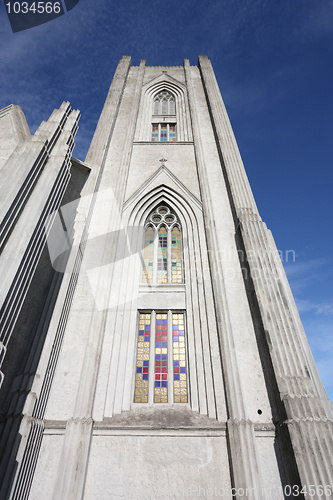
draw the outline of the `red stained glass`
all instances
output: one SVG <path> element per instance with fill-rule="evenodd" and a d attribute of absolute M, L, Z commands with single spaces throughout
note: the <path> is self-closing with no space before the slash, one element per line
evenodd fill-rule
<path fill-rule="evenodd" d="M 168 403 L 167 382 L 167 347 L 163 345 L 163 349 L 161 352 L 162 332 L 162 326 L 161 321 L 167 323 L 167 314 L 163 313 L 159 314 L 156 314 L 156 336 L 155 357 L 157 358 L 155 364 L 155 377 L 154 400 L 155 403 Z M 162 227 L 162 232 L 166 233 L 165 228 Z M 163 330 L 164 336 L 166 332 L 163 328 Z M 157 345 L 159 342 L 159 346 Z"/>

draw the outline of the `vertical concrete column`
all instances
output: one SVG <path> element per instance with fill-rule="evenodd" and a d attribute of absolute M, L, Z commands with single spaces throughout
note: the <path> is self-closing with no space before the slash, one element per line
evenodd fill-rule
<path fill-rule="evenodd" d="M 0 296 L 0 338 L 1 346 L 0 363 L 2 363 L 4 354 L 43 249 L 54 213 L 59 207 L 70 178 L 70 160 L 74 144 L 74 138 L 78 128 L 79 112 L 71 110 L 69 103 L 64 102 L 59 109 L 54 111 L 47 122 L 43 122 L 34 136 L 18 145 L 1 171 L 2 182 L 0 184 L 0 244 L 1 254 L 0 271 L 1 275 Z"/>
<path fill-rule="evenodd" d="M 109 90 L 108 95 L 87 156 L 89 162 L 92 169 L 84 189 L 78 206 L 74 224 L 74 238 L 66 269 L 49 328 L 48 335 L 36 376 L 30 393 L 25 404 L 24 415 L 20 429 L 22 437 L 16 457 L 18 463 L 12 485 L 10 499 L 15 499 L 28 497 L 37 461 L 43 434 L 43 420 L 61 347 L 65 333 L 71 305 L 75 291 L 81 267 L 82 259 L 86 245 L 88 223 L 91 217 L 96 198 L 93 194 L 97 189 L 104 168 L 115 123 L 131 62 L 130 57 L 123 57 L 119 64 Z M 90 442 L 91 419 L 87 419 L 83 422 L 76 419 L 76 425 L 71 430 L 74 437 L 72 442 L 84 440 Z M 70 455 L 70 449 L 63 450 L 64 464 L 73 463 L 73 459 Z M 1 492 L 6 490 L 9 486 L 4 483 Z M 64 494 L 63 498 L 71 498 L 71 495 Z M 37 136 L 41 139 L 42 133 L 38 132 Z M 66 490 L 68 483 L 61 487 Z M 9 482 L 11 474 L 6 474 Z"/>
<path fill-rule="evenodd" d="M 107 96 L 95 131 L 85 161 L 92 169 L 99 168 L 105 158 L 105 153 L 107 153 L 107 149 L 110 142 L 115 124 L 116 117 L 119 110 L 119 106 L 125 86 L 127 78 L 131 65 L 131 56 L 123 56 L 119 62 L 116 70 Z"/>
<path fill-rule="evenodd" d="M 330 407 L 313 359 L 299 316 L 273 237 L 259 216 L 227 113 L 215 77 L 211 63 L 206 56 L 201 56 L 198 61 L 200 69 L 222 164 L 232 197 L 232 202 L 238 218 L 240 232 L 245 250 L 252 280 L 257 299 L 280 394 L 287 416 L 286 424 L 289 430 L 302 485 L 326 485 L 331 483 L 332 477 L 329 471 L 329 457 L 333 456 L 332 419 Z M 315 499 L 324 498 L 316 491 Z"/>
<path fill-rule="evenodd" d="M 210 229 L 207 233 L 207 238 L 211 261 L 213 260 L 215 265 L 214 273 L 216 277 L 212 274 L 216 311 L 218 320 L 224 377 L 227 394 L 227 410 L 229 418 L 227 424 L 228 438 L 231 456 L 231 465 L 233 473 L 234 484 L 237 489 L 243 488 L 249 492 L 248 498 L 258 500 L 262 498 L 262 493 L 253 423 L 248 417 L 243 390 L 243 384 L 241 379 L 238 359 L 234 341 L 235 336 L 242 336 L 242 325 L 234 326 L 229 311 L 230 302 L 234 300 L 226 288 L 226 263 L 218 257 L 224 252 L 221 248 L 221 240 L 218 235 L 216 224 L 206 224 Z M 212 176 L 203 152 L 198 113 L 196 107 L 196 102 L 189 61 L 185 59 L 184 64 L 190 108 L 197 165 L 203 203 L 207 220 L 216 222 L 220 219 L 219 202 L 218 198 L 213 194 L 216 181 L 216 175 Z M 238 297 L 238 300 L 243 301 L 246 297 Z"/>
<path fill-rule="evenodd" d="M 90 320 L 85 326 L 88 332 L 88 340 L 86 346 L 81 376 L 73 416 L 67 423 L 65 436 L 61 454 L 61 458 L 57 474 L 56 486 L 53 493 L 53 500 L 62 500 L 66 498 L 73 500 L 80 500 L 83 496 L 84 488 L 93 428 L 93 420 L 92 415 L 104 336 L 105 327 L 108 313 L 107 306 L 109 299 L 109 294 L 113 292 L 112 281 L 112 276 L 106 275 L 102 267 L 99 271 L 98 284 L 96 293 L 99 297 L 103 297 L 105 307 L 92 310 Z M 118 202 L 124 198 L 135 125 L 138 110 L 145 67 L 145 61 L 141 62 L 136 81 L 136 89 L 134 93 L 120 166 L 108 161 L 112 159 L 111 136 L 106 136 L 105 125 L 112 136 L 115 123 L 110 127 L 110 121 L 116 119 L 122 100 L 122 95 L 126 86 L 128 73 L 130 66 L 130 58 L 125 57 L 120 62 L 111 86 L 115 91 L 116 95 L 112 95 L 111 88 L 109 93 L 87 157 L 93 169 L 97 167 L 97 162 L 101 162 L 95 184 L 96 191 L 103 180 L 103 171 L 109 175 L 112 168 L 119 168 L 120 172 L 117 184 L 114 188 L 115 195 L 112 199 L 111 193 L 103 208 L 105 215 L 103 225 L 106 236 L 102 254 L 114 255 L 117 245 L 117 233 L 121 226 Z M 91 205 L 88 220 L 92 226 L 94 222 L 94 206 Z M 102 155 L 100 148 L 105 149 Z"/>

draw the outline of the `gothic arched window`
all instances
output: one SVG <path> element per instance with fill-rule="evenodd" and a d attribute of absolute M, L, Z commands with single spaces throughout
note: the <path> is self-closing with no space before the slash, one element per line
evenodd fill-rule
<path fill-rule="evenodd" d="M 175 115 L 176 113 L 175 102 L 175 97 L 169 92 L 165 90 L 156 95 L 154 98 L 154 115 Z"/>
<path fill-rule="evenodd" d="M 142 283 L 153 283 L 160 284 L 173 283 L 178 284 L 183 282 L 182 249 L 181 229 L 177 217 L 167 206 L 162 205 L 158 207 L 148 216 L 146 224 L 143 257 L 144 261 Z"/>
<path fill-rule="evenodd" d="M 174 95 L 165 90 L 157 94 L 154 98 L 153 114 L 152 133 L 152 142 L 176 142 L 176 104 Z"/>
<path fill-rule="evenodd" d="M 185 310 L 163 310 L 147 309 L 138 313 L 138 327 L 134 398 L 134 403 L 164 403 L 168 404 L 188 402 L 188 382 L 186 352 Z M 150 213 L 146 220 L 143 256 L 143 271 L 142 280 L 144 284 L 156 285 L 155 293 L 165 293 L 165 288 L 159 286 L 165 284 L 183 284 L 182 236 L 180 223 L 176 215 L 168 206 L 161 204 Z"/>

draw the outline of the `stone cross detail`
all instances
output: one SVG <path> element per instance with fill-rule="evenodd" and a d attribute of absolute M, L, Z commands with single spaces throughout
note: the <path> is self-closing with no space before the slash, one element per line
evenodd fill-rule
<path fill-rule="evenodd" d="M 168 160 L 164 158 L 163 158 L 159 160 L 161 162 L 161 166 L 165 166 L 165 164 L 164 163 Z"/>

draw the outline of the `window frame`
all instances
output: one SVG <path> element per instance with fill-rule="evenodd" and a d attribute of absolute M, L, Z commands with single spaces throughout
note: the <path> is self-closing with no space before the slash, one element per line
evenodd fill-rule
<path fill-rule="evenodd" d="M 143 239 L 143 263 L 140 283 L 144 284 L 160 286 L 163 285 L 180 285 L 185 283 L 183 249 L 183 235 L 181 226 L 177 216 L 171 210 L 167 205 L 158 205 L 149 215 L 145 225 Z M 162 226 L 167 230 L 167 279 L 166 283 L 158 282 L 158 264 L 159 244 L 159 232 Z M 181 273 L 181 281 L 180 283 L 172 281 L 173 280 L 172 271 L 172 261 L 173 255 L 172 248 L 172 232 L 175 227 L 178 228 L 180 235 L 180 251 Z M 145 271 L 146 267 L 145 259 L 146 259 L 145 251 L 146 251 L 145 243 L 147 230 L 151 227 L 154 231 L 153 248 L 153 262 L 152 281 L 147 281 L 145 277 L 146 275 Z M 166 208 L 167 212 L 161 219 L 159 222 L 153 220 L 154 216 L 159 216 L 158 210 Z M 168 224 L 164 218 L 169 216 L 173 216 L 174 220 L 172 223 Z"/>
<path fill-rule="evenodd" d="M 154 96 L 153 103 L 153 116 L 159 115 L 166 116 L 176 116 L 176 99 L 173 93 L 165 89 L 164 89 Z"/>
<path fill-rule="evenodd" d="M 170 142 L 177 142 L 177 125 L 174 119 L 172 122 L 165 122 L 161 120 L 160 122 L 156 123 L 152 123 L 151 130 L 151 141 L 154 142 L 163 142 L 161 143 Z M 162 127 L 166 126 L 166 140 L 161 140 L 162 138 Z M 170 131 L 170 126 L 174 126 L 175 127 L 174 131 Z M 156 127 L 157 125 L 157 137 L 153 135 L 156 134 L 156 130 L 154 130 L 154 126 Z M 174 132 L 174 137 L 170 137 L 172 136 L 169 134 L 173 134 Z"/>
<path fill-rule="evenodd" d="M 134 386 L 132 404 L 136 406 L 147 406 L 158 405 L 158 407 L 177 405 L 190 405 L 190 397 L 189 386 L 190 388 L 189 373 L 188 342 L 188 337 L 186 315 L 186 311 L 183 309 L 178 310 L 172 309 L 152 309 L 150 310 L 139 310 L 137 316 L 136 347 L 135 354 L 134 377 Z M 156 334 L 156 324 L 157 314 L 167 314 L 167 402 L 155 402 L 155 356 Z M 136 402 L 135 399 L 137 364 L 139 328 L 141 314 L 150 314 L 150 334 L 149 357 L 148 384 L 148 402 Z M 174 402 L 174 362 L 173 339 L 173 314 L 182 314 L 184 322 L 184 338 L 185 356 L 186 378 L 186 390 L 187 402 Z"/>

